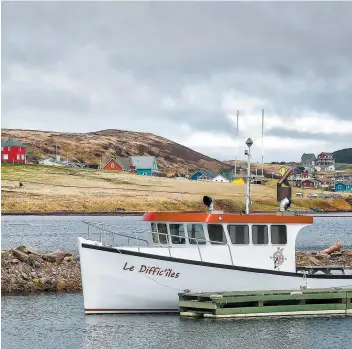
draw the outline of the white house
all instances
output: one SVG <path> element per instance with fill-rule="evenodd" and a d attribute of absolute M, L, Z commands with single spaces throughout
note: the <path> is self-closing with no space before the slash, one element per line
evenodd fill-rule
<path fill-rule="evenodd" d="M 229 183 L 229 180 L 228 180 L 221 175 L 220 174 L 218 175 L 212 179 L 212 181 L 217 182 L 225 182 Z"/>
<path fill-rule="evenodd" d="M 334 172 L 335 171 L 335 167 L 332 163 L 332 165 L 330 165 L 324 169 L 327 171 L 332 172 Z"/>

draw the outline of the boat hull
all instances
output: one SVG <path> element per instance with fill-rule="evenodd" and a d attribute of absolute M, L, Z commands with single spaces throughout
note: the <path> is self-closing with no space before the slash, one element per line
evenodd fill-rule
<path fill-rule="evenodd" d="M 315 288 L 343 287 L 351 284 L 352 275 L 309 275 L 305 277 L 301 274 L 210 263 L 155 255 L 120 249 L 99 246 L 87 243 L 85 239 L 79 238 L 79 246 L 85 314 L 108 313 L 137 313 L 178 312 L 178 293 L 189 292 L 249 291 L 264 290 L 294 290 L 302 287 Z"/>

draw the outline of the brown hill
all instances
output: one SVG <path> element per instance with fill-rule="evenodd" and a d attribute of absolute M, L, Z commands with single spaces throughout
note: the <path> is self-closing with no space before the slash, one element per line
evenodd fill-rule
<path fill-rule="evenodd" d="M 35 160 L 45 157 L 51 157 L 55 156 L 55 145 L 58 144 L 58 151 L 62 159 L 68 157 L 69 161 L 76 161 L 83 162 L 87 164 L 99 164 L 101 156 L 103 163 L 107 162 L 112 156 L 151 155 L 157 156 L 158 168 L 165 173 L 183 173 L 201 168 L 217 171 L 221 168 L 233 167 L 230 165 L 204 155 L 186 147 L 162 137 L 149 133 L 115 130 L 104 130 L 95 132 L 83 133 L 66 133 L 46 131 L 10 129 L 2 129 L 2 139 L 13 138 L 20 140 L 28 147 L 28 151 L 29 159 Z"/>

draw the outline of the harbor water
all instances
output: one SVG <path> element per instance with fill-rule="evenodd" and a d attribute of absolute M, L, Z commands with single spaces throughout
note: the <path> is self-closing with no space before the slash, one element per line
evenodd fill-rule
<path fill-rule="evenodd" d="M 83 298 L 81 294 L 42 294 L 26 296 L 1 296 L 1 313 L 2 347 L 7 349 L 82 348 L 166 348 L 170 349 L 177 348 L 263 348 L 318 349 L 339 348 L 343 349 L 351 348 L 352 338 L 352 317 L 293 318 L 273 319 L 201 320 L 183 319 L 176 315 L 83 315 Z M 140 217 L 89 217 L 41 216 L 2 216 L 2 250 L 24 244 L 37 247 L 44 251 L 63 250 L 77 253 L 77 237 L 86 233 L 86 228 L 82 221 L 87 220 L 102 221 L 112 224 L 124 222 L 140 221 Z M 329 246 L 340 240 L 344 248 L 352 248 L 352 215 L 343 214 L 339 217 L 327 217 L 315 218 L 315 226 L 303 228 L 297 239 L 296 249 L 301 251 L 318 250 Z M 143 223 L 139 222 L 139 226 L 143 228 Z"/>

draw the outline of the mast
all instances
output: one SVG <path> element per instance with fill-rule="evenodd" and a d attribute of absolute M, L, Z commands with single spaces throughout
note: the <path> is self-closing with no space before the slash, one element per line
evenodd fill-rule
<path fill-rule="evenodd" d="M 246 192 L 246 214 L 248 215 L 250 211 L 250 206 L 251 202 L 250 197 L 250 184 L 251 180 L 250 167 L 251 156 L 250 149 L 253 144 L 253 142 L 249 137 L 246 142 L 247 147 L 248 145 L 248 150 L 245 150 L 245 155 L 249 156 L 248 157 L 247 168 L 247 173 Z"/>
<path fill-rule="evenodd" d="M 238 146 L 237 144 L 238 140 L 238 124 L 239 114 L 239 110 L 237 110 L 237 114 L 236 131 L 236 136 L 235 140 L 236 144 L 235 163 L 235 178 L 237 178 L 237 162 Z"/>
<path fill-rule="evenodd" d="M 262 177 L 264 177 L 264 168 L 263 153 L 263 142 L 264 126 L 264 109 L 262 109 L 262 137 L 261 141 L 262 153 Z"/>

